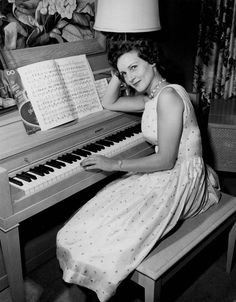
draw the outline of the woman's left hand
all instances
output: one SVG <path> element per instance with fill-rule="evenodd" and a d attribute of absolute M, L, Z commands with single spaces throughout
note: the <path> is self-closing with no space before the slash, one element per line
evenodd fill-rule
<path fill-rule="evenodd" d="M 86 170 L 90 170 L 99 169 L 105 171 L 114 171 L 119 169 L 117 169 L 118 165 L 118 160 L 108 158 L 108 157 L 100 155 L 92 155 L 87 158 L 86 158 L 81 162 L 81 166 Z"/>

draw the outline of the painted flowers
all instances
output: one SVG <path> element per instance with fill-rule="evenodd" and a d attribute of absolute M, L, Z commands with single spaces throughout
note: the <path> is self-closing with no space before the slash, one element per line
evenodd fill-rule
<path fill-rule="evenodd" d="M 93 29 L 95 5 L 93 0 L 8 0 L 8 2 L 2 0 L 2 10 L 0 13 L 0 46 L 6 49 L 14 49 L 52 44 L 59 43 L 70 42 L 94 38 L 94 31 Z"/>

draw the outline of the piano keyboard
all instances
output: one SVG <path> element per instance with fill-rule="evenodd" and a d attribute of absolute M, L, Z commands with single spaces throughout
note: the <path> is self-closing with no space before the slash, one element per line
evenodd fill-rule
<path fill-rule="evenodd" d="M 109 135 L 92 143 L 88 143 L 80 148 L 72 150 L 69 152 L 64 154 L 60 154 L 57 158 L 47 161 L 28 170 L 17 174 L 13 177 L 9 178 L 10 187 L 11 186 L 23 191 L 24 195 L 31 195 L 42 190 L 79 172 L 83 171 L 83 168 L 79 165 L 84 158 L 93 154 L 102 155 L 113 157 L 143 142 L 144 138 L 139 124 L 125 129 L 114 134 Z"/>

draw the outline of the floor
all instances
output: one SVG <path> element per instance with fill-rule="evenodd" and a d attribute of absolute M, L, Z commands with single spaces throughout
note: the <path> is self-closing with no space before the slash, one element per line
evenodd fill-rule
<path fill-rule="evenodd" d="M 225 271 L 225 267 L 226 255 L 225 250 L 226 238 L 224 234 L 219 238 L 186 266 L 163 286 L 162 295 L 162 302 L 236 302 L 236 261 L 234 261 L 234 266 L 232 272 L 228 275 Z M 98 302 L 95 296 L 90 292 L 74 285 L 68 285 L 62 281 L 61 274 L 56 258 L 53 258 L 42 266 L 29 274 L 26 279 L 27 302 Z M 117 295 L 113 298 L 111 302 L 132 302 L 143 301 L 143 290 L 128 280 L 122 284 L 118 290 Z M 8 288 L 7 289 L 0 293 L 0 302 L 11 302 Z"/>
<path fill-rule="evenodd" d="M 225 272 L 227 236 L 225 232 L 205 249 L 163 286 L 162 291 L 162 302 L 236 302 L 236 254 L 235 256 L 233 269 L 230 275 Z M 56 258 L 53 258 L 46 263 L 33 271 L 26 276 L 25 282 L 27 297 L 27 302 L 99 302 L 92 292 L 73 285 L 68 285 L 62 281 L 62 275 Z M 116 295 L 110 302 L 143 302 L 143 290 L 132 282 L 127 280 L 121 284 Z M 222 183 L 223 190 L 236 196 L 235 176 Z M 10 296 L 8 288 L 0 293 L 0 302 L 12 302 Z"/>

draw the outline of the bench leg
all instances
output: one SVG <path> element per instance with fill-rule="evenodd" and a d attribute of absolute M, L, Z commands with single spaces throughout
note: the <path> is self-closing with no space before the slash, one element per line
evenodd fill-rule
<path fill-rule="evenodd" d="M 235 222 L 229 233 L 228 240 L 227 260 L 226 267 L 226 271 L 228 274 L 230 273 L 232 269 L 232 265 L 235 248 L 236 238 L 236 222 Z"/>
<path fill-rule="evenodd" d="M 160 279 L 156 281 L 152 280 L 153 279 L 146 278 L 144 283 L 142 285 L 144 288 L 145 298 L 144 302 L 160 302 L 161 285 L 161 281 Z"/>
<path fill-rule="evenodd" d="M 6 232 L 0 231 L 0 235 L 3 255 L 10 289 L 12 300 L 14 302 L 26 302 L 25 295 L 24 286 L 24 282 L 22 274 L 21 255 L 20 247 L 19 234 L 18 225 Z"/>

